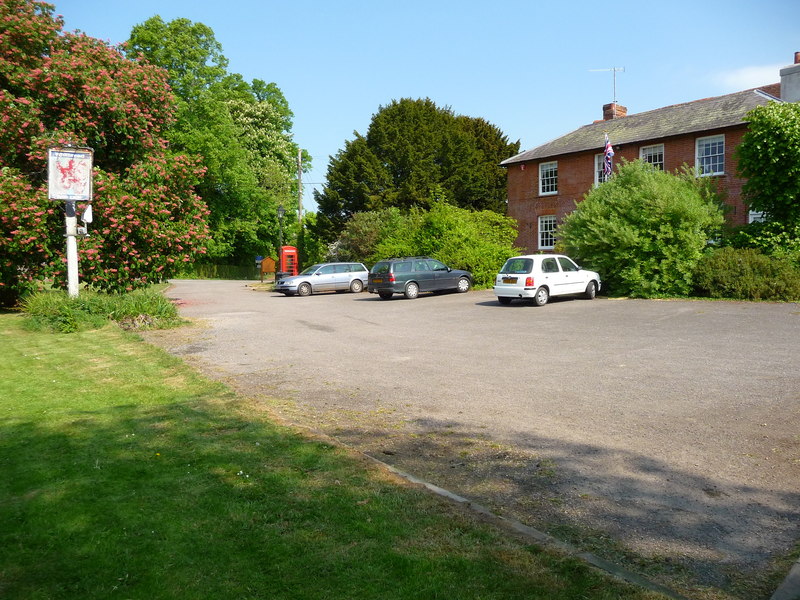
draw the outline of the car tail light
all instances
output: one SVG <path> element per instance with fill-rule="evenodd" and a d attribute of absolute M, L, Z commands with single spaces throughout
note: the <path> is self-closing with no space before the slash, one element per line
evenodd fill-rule
<path fill-rule="evenodd" d="M 525 287 L 533 287 L 534 285 L 534 278 L 532 277 L 527 277 L 525 281 Z"/>
<path fill-rule="evenodd" d="M 393 283 L 397 280 L 396 279 L 393 273 L 390 273 L 388 276 L 387 281 L 391 283 Z"/>

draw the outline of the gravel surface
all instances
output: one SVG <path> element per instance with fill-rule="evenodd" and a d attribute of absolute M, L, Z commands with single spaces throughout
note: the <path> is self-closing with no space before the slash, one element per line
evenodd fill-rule
<path fill-rule="evenodd" d="M 768 598 L 789 567 L 784 559 L 800 538 L 800 305 L 793 304 L 595 299 L 556 300 L 541 308 L 519 304 L 501 308 L 490 290 L 384 301 L 371 294 L 329 294 L 287 298 L 243 282 L 177 280 L 166 294 L 179 303 L 181 315 L 196 321 L 193 327 L 145 334 L 146 338 L 254 399 L 284 419 L 330 435 L 393 466 L 639 571 L 694 598 Z"/>

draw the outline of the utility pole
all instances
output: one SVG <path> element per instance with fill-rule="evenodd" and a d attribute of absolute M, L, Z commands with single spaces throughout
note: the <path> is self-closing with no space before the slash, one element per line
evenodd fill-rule
<path fill-rule="evenodd" d="M 302 173 L 302 150 L 298 149 L 297 163 L 298 167 L 298 220 L 302 225 L 303 219 L 303 196 Z"/>

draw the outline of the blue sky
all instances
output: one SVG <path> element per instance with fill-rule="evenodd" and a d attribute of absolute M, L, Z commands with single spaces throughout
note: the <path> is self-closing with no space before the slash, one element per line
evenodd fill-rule
<path fill-rule="evenodd" d="M 315 210 L 310 191 L 323 185 L 329 157 L 336 154 L 356 132 L 365 133 L 375 112 L 397 98 L 427 98 L 459 114 L 483 118 L 499 127 L 511 141 L 521 140 L 521 150 L 530 149 L 602 117 L 602 105 L 613 100 L 612 72 L 595 69 L 625 68 L 616 77 L 616 98 L 631 114 L 780 81 L 778 70 L 792 63 L 795 50 L 800 52 L 800 3 L 796 0 L 674 0 L 670 2 L 587 2 L 582 0 L 538 1 L 339 0 L 294 2 L 267 0 L 55 0 L 56 13 L 64 15 L 66 31 L 77 30 L 115 44 L 127 39 L 133 26 L 157 14 L 167 21 L 181 17 L 210 26 L 221 44 L 232 72 L 278 84 L 294 113 L 294 139 L 313 156 L 313 169 L 304 169 L 305 209 Z"/>

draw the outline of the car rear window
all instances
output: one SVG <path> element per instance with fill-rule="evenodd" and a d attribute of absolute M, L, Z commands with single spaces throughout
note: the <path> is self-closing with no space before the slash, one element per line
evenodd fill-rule
<path fill-rule="evenodd" d="M 533 267 L 533 260 L 529 258 L 513 258 L 507 260 L 501 271 L 502 273 L 513 274 L 523 274 L 530 273 Z"/>
<path fill-rule="evenodd" d="M 384 274 L 390 272 L 390 263 L 386 262 L 379 262 L 374 265 L 370 273 L 377 274 Z"/>

